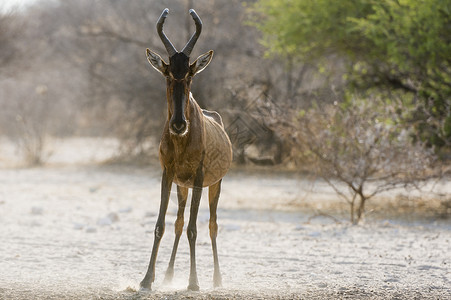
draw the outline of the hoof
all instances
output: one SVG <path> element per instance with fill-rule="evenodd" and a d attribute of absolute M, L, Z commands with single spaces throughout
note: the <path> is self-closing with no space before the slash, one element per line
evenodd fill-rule
<path fill-rule="evenodd" d="M 190 284 L 187 289 L 190 291 L 199 291 L 200 289 L 198 284 Z"/>
<path fill-rule="evenodd" d="M 222 278 L 220 274 L 216 275 L 216 273 L 213 280 L 213 284 L 214 288 L 218 288 L 222 287 Z"/>
<path fill-rule="evenodd" d="M 163 284 L 168 285 L 172 282 L 173 277 L 174 273 L 174 271 L 168 270 L 165 275 L 165 277 L 163 283 Z"/>
<path fill-rule="evenodd" d="M 144 280 L 142 282 L 141 280 L 140 287 L 139 291 L 142 292 L 150 292 L 152 290 L 151 287 L 151 283 L 148 282 Z"/>
<path fill-rule="evenodd" d="M 140 287 L 139 292 L 140 293 L 150 293 L 152 291 L 151 288 Z"/>

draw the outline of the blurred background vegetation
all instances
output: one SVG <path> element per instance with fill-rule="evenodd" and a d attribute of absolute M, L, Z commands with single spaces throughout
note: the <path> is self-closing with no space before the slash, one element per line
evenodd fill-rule
<path fill-rule="evenodd" d="M 156 149 L 166 115 L 165 82 L 146 62 L 145 49 L 150 48 L 167 56 L 155 29 L 155 23 L 164 7 L 170 7 L 170 16 L 164 30 L 178 49 L 185 44 L 195 28 L 187 10 L 194 7 L 203 20 L 204 29 L 191 57 L 213 49 L 216 55 L 209 67 L 193 81 L 192 93 L 201 106 L 221 113 L 233 143 L 236 164 L 274 166 L 316 173 L 332 184 L 337 181 L 345 184 L 347 191 L 336 191 L 351 204 L 352 218 L 359 219 L 366 200 L 380 191 L 419 182 L 444 173 L 450 157 L 451 137 L 451 0 L 342 0 L 247 0 L 212 1 L 202 0 L 129 1 L 125 0 L 37 0 L 27 7 L 16 10 L 1 10 L 0 18 L 0 136 L 15 142 L 30 165 L 43 164 L 49 154 L 45 149 L 47 139 L 79 136 L 116 138 L 119 142 L 119 159 L 146 162 L 156 158 Z M 368 182 L 385 183 L 368 190 Z"/>

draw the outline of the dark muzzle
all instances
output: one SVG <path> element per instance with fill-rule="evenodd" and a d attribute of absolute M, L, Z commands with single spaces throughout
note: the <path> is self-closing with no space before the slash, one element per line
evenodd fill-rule
<path fill-rule="evenodd" d="M 172 119 L 170 123 L 171 129 L 174 134 L 181 135 L 185 134 L 187 128 L 187 124 L 186 120 L 182 119 L 183 120 L 172 121 Z"/>

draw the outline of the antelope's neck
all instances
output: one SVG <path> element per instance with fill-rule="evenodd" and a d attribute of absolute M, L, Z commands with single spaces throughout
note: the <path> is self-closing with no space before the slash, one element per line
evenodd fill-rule
<path fill-rule="evenodd" d="M 169 133 L 170 139 L 168 147 L 169 152 L 171 152 L 166 158 L 166 163 L 173 165 L 176 176 L 181 182 L 190 178 L 192 174 L 194 174 L 205 150 L 205 142 L 204 121 L 201 108 L 199 106 L 192 96 L 190 94 L 190 99 L 188 103 L 189 117 L 187 120 L 188 124 L 188 131 L 184 136 L 179 136 Z"/>

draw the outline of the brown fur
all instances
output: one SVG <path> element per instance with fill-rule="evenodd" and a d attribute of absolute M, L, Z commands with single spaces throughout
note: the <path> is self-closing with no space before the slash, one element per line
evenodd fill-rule
<path fill-rule="evenodd" d="M 148 49 L 146 51 L 149 63 L 166 78 L 168 111 L 168 117 L 164 128 L 159 150 L 160 162 L 163 169 L 161 200 L 160 209 L 155 228 L 153 248 L 147 272 L 140 284 L 142 288 L 150 289 L 155 277 L 155 265 L 160 242 L 165 230 L 165 218 L 168 206 L 172 183 L 176 183 L 179 207 L 175 224 L 175 238 L 172 253 L 165 277 L 166 283 L 172 279 L 174 272 L 174 264 L 180 237 L 184 226 L 184 214 L 189 188 L 193 189 L 187 233 L 190 249 L 190 273 L 188 290 L 199 290 L 197 274 L 195 252 L 197 233 L 197 216 L 203 187 L 209 187 L 210 224 L 209 224 L 214 262 L 213 282 L 215 287 L 221 286 L 221 276 L 219 266 L 216 241 L 218 227 L 216 213 L 221 187 L 222 179 L 229 169 L 232 159 L 232 148 L 231 143 L 224 129 L 221 117 L 218 113 L 201 109 L 190 93 L 191 80 L 194 75 L 202 72 L 212 59 L 213 54 L 212 50 L 198 57 L 193 63 L 189 65 L 189 55 L 201 31 L 202 23 L 194 10 L 189 10 L 196 24 L 196 37 L 190 40 L 182 52 L 177 52 L 162 31 L 163 22 L 170 10 L 165 9 L 157 23 L 157 30 L 169 54 L 169 65 L 156 53 Z"/>
<path fill-rule="evenodd" d="M 221 118 L 216 112 L 203 111 L 199 106 L 192 96 L 189 98 L 188 115 L 189 127 L 187 135 L 179 136 L 170 133 L 169 128 L 170 115 L 166 122 L 160 144 L 160 162 L 163 169 L 173 170 L 174 174 L 173 182 L 182 187 L 193 188 L 197 168 L 204 153 L 203 170 L 204 176 L 203 187 L 210 186 L 220 180 L 227 172 L 230 166 L 232 159 L 232 150 L 231 143 L 224 129 Z"/>
<path fill-rule="evenodd" d="M 216 212 L 221 188 L 222 179 L 227 172 L 232 162 L 232 146 L 219 114 L 215 112 L 202 110 L 191 95 L 189 82 L 185 84 L 186 99 L 184 113 L 187 123 L 187 131 L 182 134 L 175 134 L 169 130 L 173 109 L 172 91 L 168 80 L 167 98 L 168 104 L 168 116 L 160 143 L 159 155 L 163 172 L 160 210 L 155 229 L 155 238 L 148 270 L 141 283 L 141 287 L 150 289 L 155 277 L 155 265 L 160 241 L 164 233 L 165 219 L 172 182 L 177 183 L 178 202 L 179 206 L 175 226 L 175 237 L 173 249 L 165 277 L 165 282 L 171 281 L 174 273 L 174 264 L 179 240 L 183 230 L 184 222 L 184 214 L 188 193 L 188 188 L 193 188 L 190 215 L 187 231 L 190 248 L 190 267 L 189 290 L 199 290 L 197 275 L 195 255 L 195 243 L 197 235 L 196 222 L 200 200 L 202 192 L 202 187 L 209 187 L 210 220 L 209 225 L 213 253 L 214 265 L 213 282 L 215 287 L 221 286 L 222 282 L 218 259 L 216 239 L 218 229 Z"/>

